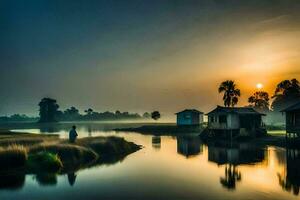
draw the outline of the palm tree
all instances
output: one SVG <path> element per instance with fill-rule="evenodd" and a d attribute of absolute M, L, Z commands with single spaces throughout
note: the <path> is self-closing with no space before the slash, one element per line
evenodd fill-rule
<path fill-rule="evenodd" d="M 225 107 L 234 107 L 238 102 L 238 96 L 239 98 L 241 94 L 239 89 L 236 88 L 236 84 L 231 80 L 227 80 L 223 82 L 222 82 L 219 87 L 218 89 L 219 93 L 224 93 L 223 98 L 224 103 Z"/>
<path fill-rule="evenodd" d="M 266 92 L 262 91 L 258 91 L 253 94 L 253 95 L 248 98 L 248 102 L 251 104 L 249 105 L 259 110 L 260 111 L 265 112 L 269 110 L 269 94 Z"/>

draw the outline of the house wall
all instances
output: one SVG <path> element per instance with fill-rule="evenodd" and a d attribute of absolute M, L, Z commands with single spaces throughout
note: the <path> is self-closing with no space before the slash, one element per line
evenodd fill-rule
<path fill-rule="evenodd" d="M 177 125 L 199 125 L 200 121 L 200 115 L 196 113 L 192 112 L 185 112 L 177 114 Z M 203 121 L 203 114 L 202 116 L 202 123 Z"/>
<path fill-rule="evenodd" d="M 300 111 L 295 111 L 297 112 L 287 112 L 286 115 L 286 128 L 288 132 L 300 132 Z"/>
<path fill-rule="evenodd" d="M 237 114 L 231 113 L 232 114 L 228 114 L 227 117 L 227 125 L 228 129 L 236 129 L 240 128 L 239 120 L 239 116 Z"/>
<path fill-rule="evenodd" d="M 208 124 L 209 128 L 214 129 L 228 129 L 226 130 L 233 129 L 238 129 L 239 127 L 239 118 L 237 114 L 231 113 L 229 114 L 218 114 L 209 116 Z M 220 116 L 226 116 L 226 122 L 220 122 Z M 211 118 L 213 117 L 214 119 Z"/>

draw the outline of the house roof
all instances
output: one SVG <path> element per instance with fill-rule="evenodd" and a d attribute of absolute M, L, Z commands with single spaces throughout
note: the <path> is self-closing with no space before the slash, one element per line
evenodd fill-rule
<path fill-rule="evenodd" d="M 232 113 L 247 115 L 265 115 L 265 114 L 258 112 L 253 108 L 249 107 L 229 107 L 217 106 L 217 108 L 215 108 L 215 109 L 208 113 L 206 114 L 208 115 L 212 115 L 218 113 Z"/>
<path fill-rule="evenodd" d="M 202 114 L 204 113 L 200 111 L 195 109 L 185 109 L 185 110 L 175 113 L 176 115 L 184 112 L 192 112 L 200 114 Z"/>
<path fill-rule="evenodd" d="M 286 112 L 300 110 L 300 102 L 295 103 L 297 104 L 293 104 L 293 105 L 288 107 L 281 111 L 282 112 Z"/>

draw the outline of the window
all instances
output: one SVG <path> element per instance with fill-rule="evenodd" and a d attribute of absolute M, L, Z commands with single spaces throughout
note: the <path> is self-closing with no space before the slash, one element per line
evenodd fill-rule
<path fill-rule="evenodd" d="M 186 114 L 184 115 L 185 119 L 190 119 L 191 118 L 190 114 Z"/>
<path fill-rule="evenodd" d="M 227 116 L 225 115 L 220 115 L 219 118 L 219 123 L 227 123 Z"/>

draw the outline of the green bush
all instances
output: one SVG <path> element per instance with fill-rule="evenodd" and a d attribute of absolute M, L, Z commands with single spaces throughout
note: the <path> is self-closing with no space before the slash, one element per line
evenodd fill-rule
<path fill-rule="evenodd" d="M 37 172 L 55 172 L 59 171 L 62 167 L 63 165 L 58 155 L 48 152 L 41 152 L 34 154 L 30 154 L 28 157 L 27 165 L 27 169 L 30 171 Z"/>
<path fill-rule="evenodd" d="M 61 160 L 64 166 L 69 165 L 81 163 L 79 164 L 85 164 L 93 161 L 97 159 L 99 157 L 96 153 L 89 149 L 80 146 L 67 144 L 53 144 L 55 145 L 50 145 L 38 146 L 34 148 L 33 147 L 30 151 L 32 154 L 44 151 L 49 152 L 53 154 L 57 154 Z"/>

